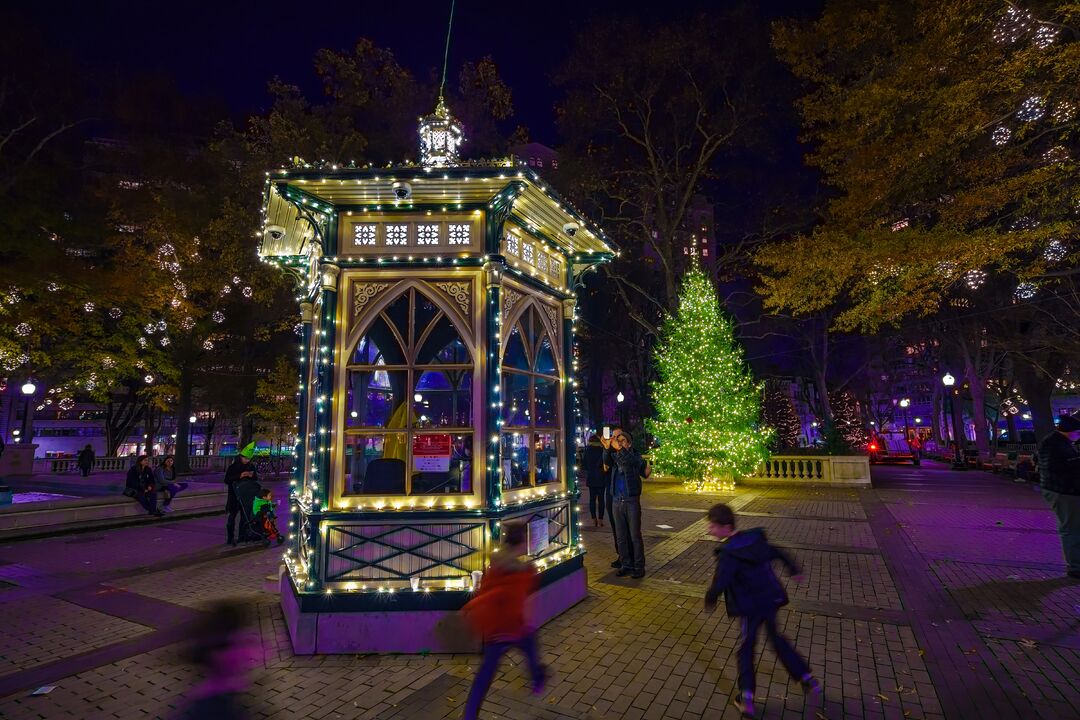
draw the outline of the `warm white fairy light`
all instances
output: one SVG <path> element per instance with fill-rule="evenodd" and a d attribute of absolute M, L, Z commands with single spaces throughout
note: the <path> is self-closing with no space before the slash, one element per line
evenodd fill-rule
<path fill-rule="evenodd" d="M 25 337 L 30 335 L 32 331 L 31 325 L 25 322 L 23 322 L 16 325 L 15 330 L 16 335 L 21 337 Z"/>
<path fill-rule="evenodd" d="M 1025 122 L 1033 122 L 1042 118 L 1045 113 L 1046 107 L 1046 101 L 1044 97 L 1037 95 L 1032 95 L 1022 102 L 1016 114 L 1018 119 Z"/>
<path fill-rule="evenodd" d="M 1025 301 L 1034 298 L 1037 293 L 1037 287 L 1035 284 L 1028 282 L 1020 282 L 1017 286 L 1014 292 L 1014 298 L 1018 301 Z"/>
<path fill-rule="evenodd" d="M 966 272 L 964 276 L 964 281 L 968 288 L 972 290 L 977 290 L 987 281 L 987 272 L 980 269 L 973 269 Z"/>
<path fill-rule="evenodd" d="M 1005 126 L 999 126 L 992 132 L 992 140 L 995 145 L 1000 146 L 1007 144 L 1010 140 L 1012 136 L 1012 133 L 1011 129 Z"/>
<path fill-rule="evenodd" d="M 1051 239 L 1047 244 L 1042 253 L 1044 259 L 1049 262 L 1055 263 L 1064 260 L 1068 252 L 1066 245 L 1060 239 Z"/>

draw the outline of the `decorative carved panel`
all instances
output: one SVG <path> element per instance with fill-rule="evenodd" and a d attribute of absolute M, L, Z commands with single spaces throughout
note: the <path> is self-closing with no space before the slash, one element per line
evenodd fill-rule
<path fill-rule="evenodd" d="M 356 317 L 360 316 L 367 305 L 393 284 L 386 282 L 362 282 L 360 283 L 354 283 L 354 312 Z"/>
<path fill-rule="evenodd" d="M 502 297 L 503 297 L 502 308 L 502 322 L 505 327 L 516 304 L 524 297 L 523 294 L 507 287 L 504 287 Z"/>
<path fill-rule="evenodd" d="M 463 316 L 467 321 L 470 317 L 470 313 L 472 293 L 472 280 L 465 280 L 463 281 L 442 281 L 430 283 L 450 298 L 453 303 L 461 310 Z"/>
<path fill-rule="evenodd" d="M 549 323 L 549 330 L 551 331 L 553 338 L 559 338 L 559 310 L 552 306 L 545 304 L 541 305 L 541 306 Z"/>

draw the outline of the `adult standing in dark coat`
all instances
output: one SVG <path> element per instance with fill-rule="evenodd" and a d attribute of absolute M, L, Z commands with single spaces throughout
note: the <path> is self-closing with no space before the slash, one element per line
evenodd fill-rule
<path fill-rule="evenodd" d="M 611 448 L 613 464 L 610 489 L 612 496 L 612 511 L 610 519 L 616 530 L 619 552 L 620 568 L 616 574 L 620 576 L 629 575 L 636 579 L 645 575 L 645 560 L 644 545 L 641 530 L 641 504 L 642 480 L 652 474 L 648 464 L 633 448 L 628 434 L 622 433 L 614 439 Z"/>
<path fill-rule="evenodd" d="M 605 449 L 597 435 L 593 434 L 590 438 L 584 450 L 583 457 L 587 487 L 589 491 L 589 507 L 594 526 L 603 527 L 604 513 L 606 506 L 606 489 L 608 481 L 608 476 L 604 469 L 604 455 Z"/>
<path fill-rule="evenodd" d="M 1053 509 L 1058 521 L 1058 529 L 1067 566 L 1067 576 L 1080 580 L 1080 454 L 1074 444 L 1080 437 L 1080 419 L 1070 415 L 1060 417 L 1056 430 L 1041 441 L 1038 452 L 1040 480 L 1044 497 Z"/>
<path fill-rule="evenodd" d="M 257 473 L 255 467 L 251 462 L 254 452 L 253 442 L 241 450 L 237 458 L 227 469 L 224 480 L 227 487 L 227 501 L 226 505 L 227 519 L 226 529 L 227 533 L 227 544 L 236 545 L 237 539 L 235 528 L 237 516 L 241 515 L 239 535 L 239 542 L 246 542 L 250 539 L 248 526 L 243 520 L 240 501 L 236 493 L 237 484 L 245 480 L 257 480 Z"/>
<path fill-rule="evenodd" d="M 95 454 L 91 444 L 87 444 L 80 452 L 77 458 L 77 465 L 81 472 L 82 477 L 88 477 L 93 467 L 95 460 Z"/>

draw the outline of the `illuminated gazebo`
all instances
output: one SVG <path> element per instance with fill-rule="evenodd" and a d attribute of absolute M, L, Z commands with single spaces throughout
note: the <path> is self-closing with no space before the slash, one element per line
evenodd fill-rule
<path fill-rule="evenodd" d="M 586 579 L 577 516 L 573 347 L 576 281 L 583 272 L 614 255 L 601 230 L 585 220 L 532 170 L 513 161 L 461 162 L 457 156 L 463 133 L 441 99 L 436 112 L 420 121 L 421 163 L 380 169 L 304 164 L 268 173 L 260 256 L 299 277 L 302 324 L 298 461 L 290 499 L 290 536 L 280 594 L 294 648 L 298 653 L 441 652 L 470 649 L 437 629 L 442 618 L 462 607 L 497 547 L 501 523 L 516 521 L 528 524 L 530 555 L 542 574 L 536 620 L 545 622 L 586 596 Z"/>

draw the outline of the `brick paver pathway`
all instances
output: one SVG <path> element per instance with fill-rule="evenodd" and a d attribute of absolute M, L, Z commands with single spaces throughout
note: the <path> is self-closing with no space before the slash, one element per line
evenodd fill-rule
<path fill-rule="evenodd" d="M 610 529 L 586 527 L 590 596 L 542 630 L 543 657 L 555 673 L 541 697 L 531 696 L 519 657 L 508 658 L 490 693 L 483 717 L 557 720 L 734 718 L 736 626 L 722 612 L 704 613 L 701 598 L 712 569 L 714 541 L 706 535 L 701 511 L 721 498 L 741 511 L 743 526 L 760 526 L 804 566 L 804 582 L 783 579 L 793 602 L 780 613 L 780 623 L 822 678 L 825 694 L 808 702 L 787 677 L 769 648 L 758 649 L 758 679 L 763 718 L 1080 718 L 1080 584 L 1066 580 L 1052 517 L 1033 489 L 984 473 L 954 473 L 930 462 L 920 467 L 875 468 L 875 489 L 862 491 L 821 488 L 752 487 L 721 496 L 690 494 L 673 485 L 652 485 L 644 496 L 648 575 L 640 581 L 613 576 Z M 215 517 L 0 545 L 0 608 L 7 625 L 0 637 L 0 718 L 169 718 L 197 678 L 177 657 L 186 630 L 203 603 L 216 598 L 245 596 L 259 612 L 253 638 L 261 649 L 262 665 L 254 677 L 250 708 L 255 718 L 356 718 L 394 720 L 459 717 L 477 661 L 476 656 L 293 656 L 268 578 L 277 573 L 277 552 L 221 549 L 221 518 Z M 41 685 L 57 686 L 47 695 L 30 696 Z"/>

